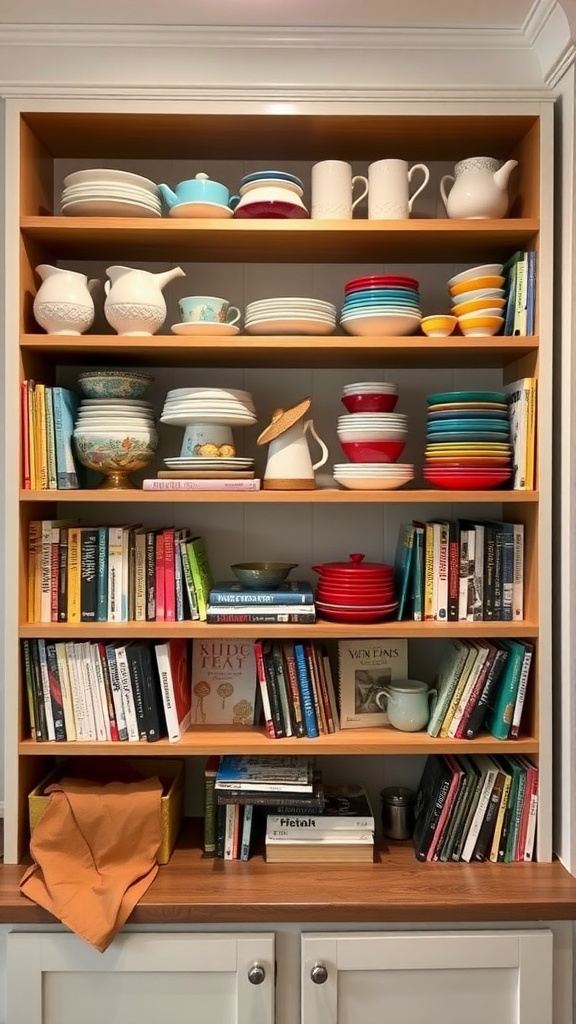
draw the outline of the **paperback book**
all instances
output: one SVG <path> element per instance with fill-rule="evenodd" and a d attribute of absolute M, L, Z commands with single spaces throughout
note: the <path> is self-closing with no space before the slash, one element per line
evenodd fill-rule
<path fill-rule="evenodd" d="M 362 728 L 386 724 L 388 720 L 377 699 L 386 684 L 392 680 L 405 679 L 408 675 L 408 648 L 406 639 L 385 641 L 367 639 L 363 640 L 338 640 L 338 690 L 341 728 Z"/>
<path fill-rule="evenodd" d="M 216 790 L 228 790 L 232 789 L 245 790 L 260 790 L 272 792 L 312 793 L 314 788 L 314 776 L 312 763 L 308 758 L 291 755 L 278 756 L 260 755 L 224 755 L 221 759 L 216 778 L 215 786 Z"/>

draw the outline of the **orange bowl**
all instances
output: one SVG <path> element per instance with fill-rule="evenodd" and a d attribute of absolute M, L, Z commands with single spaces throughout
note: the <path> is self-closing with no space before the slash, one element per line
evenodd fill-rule
<path fill-rule="evenodd" d="M 504 286 L 505 280 L 503 276 L 485 276 L 465 281 L 455 285 L 451 286 L 449 290 L 451 295 L 455 296 L 463 294 L 469 291 L 480 289 L 501 288 Z"/>

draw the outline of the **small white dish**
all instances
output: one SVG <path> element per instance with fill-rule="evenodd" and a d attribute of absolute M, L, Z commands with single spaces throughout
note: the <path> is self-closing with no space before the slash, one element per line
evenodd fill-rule
<path fill-rule="evenodd" d="M 169 210 L 169 216 L 176 218 L 198 218 L 227 219 L 233 216 L 234 211 L 227 206 L 215 203 L 195 201 L 177 204 Z"/>
<path fill-rule="evenodd" d="M 390 490 L 397 489 L 404 485 L 412 479 L 411 477 L 393 477 L 389 478 L 381 477 L 369 477 L 365 478 L 353 477 L 346 477 L 334 474 L 334 479 L 343 487 L 348 489 L 369 491 L 374 490 Z"/>
<path fill-rule="evenodd" d="M 240 328 L 236 325 L 221 323 L 179 323 L 171 326 L 172 333 L 178 336 L 184 336 L 229 337 L 235 336 L 240 333 Z"/>
<path fill-rule="evenodd" d="M 291 319 L 270 319 L 258 321 L 245 325 L 246 334 L 258 336 L 273 335 L 292 335 L 327 336 L 333 333 L 336 327 L 335 322 L 331 322 L 319 320 L 290 318 Z"/>

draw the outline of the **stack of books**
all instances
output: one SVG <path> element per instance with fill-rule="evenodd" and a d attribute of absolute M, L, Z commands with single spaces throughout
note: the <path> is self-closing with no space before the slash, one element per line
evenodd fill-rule
<path fill-rule="evenodd" d="M 282 812 L 268 810 L 266 821 L 265 846 L 265 855 L 267 863 L 364 863 L 373 861 L 375 824 L 373 812 L 364 786 L 360 784 L 329 785 L 324 784 L 325 805 L 321 813 L 314 814 L 303 811 L 298 813 Z"/>
<path fill-rule="evenodd" d="M 308 640 L 295 641 L 287 640 L 256 640 L 254 647 L 257 676 L 266 733 L 270 739 L 280 739 L 288 736 L 315 738 L 322 734 L 335 733 L 339 728 L 338 706 L 329 658 L 325 649 L 320 643 Z"/>
<path fill-rule="evenodd" d="M 502 332 L 506 336 L 530 336 L 534 334 L 535 326 L 536 278 L 536 263 L 537 255 L 535 251 L 531 250 L 526 252 L 518 251 L 512 255 L 504 266 L 506 306 L 505 321 Z"/>
<path fill-rule="evenodd" d="M 315 623 L 316 613 L 313 588 L 308 581 L 285 581 L 272 590 L 251 589 L 234 580 L 216 582 L 211 588 L 208 596 L 207 621 L 214 623 L 250 623 L 254 624 L 275 623 Z"/>
<path fill-rule="evenodd" d="M 80 400 L 79 395 L 66 388 L 51 386 L 29 379 L 21 383 L 22 463 L 23 489 L 78 489 L 83 483 L 82 469 L 75 456 L 72 438 Z"/>
<path fill-rule="evenodd" d="M 528 641 L 508 639 L 499 641 L 453 639 L 448 644 L 441 660 L 433 686 L 438 696 L 427 727 L 428 734 L 432 737 L 473 739 L 484 728 L 499 740 L 515 739 L 519 737 L 534 651 L 534 645 Z"/>
<path fill-rule="evenodd" d="M 80 526 L 72 520 L 34 520 L 29 523 L 28 546 L 28 622 L 100 622 L 205 620 L 212 575 L 204 540 L 188 530 L 170 528 L 148 529 L 138 524 L 111 526 Z"/>
<path fill-rule="evenodd" d="M 248 860 L 258 833 L 259 812 L 268 810 L 272 813 L 308 813 L 313 815 L 321 813 L 325 805 L 321 780 L 310 759 L 295 756 L 225 755 L 210 757 L 205 768 L 204 819 L 204 853 L 226 859 Z"/>
<path fill-rule="evenodd" d="M 178 741 L 190 725 L 191 693 L 188 645 L 186 639 L 172 639 L 165 643 L 155 645 L 145 641 L 117 642 L 57 642 L 41 639 L 22 640 L 23 673 L 25 678 L 31 737 L 37 741 L 157 741 L 167 735 L 170 741 Z"/>
<path fill-rule="evenodd" d="M 395 559 L 395 583 L 399 602 L 397 618 L 418 621 L 521 621 L 524 616 L 524 526 L 520 523 L 460 519 L 456 521 L 441 520 L 403 524 L 399 533 Z"/>
<path fill-rule="evenodd" d="M 423 861 L 483 861 L 502 862 L 531 861 L 534 855 L 538 799 L 538 769 L 528 758 L 519 755 L 477 756 L 428 756 L 420 782 L 416 802 L 413 841 L 417 859 Z"/>

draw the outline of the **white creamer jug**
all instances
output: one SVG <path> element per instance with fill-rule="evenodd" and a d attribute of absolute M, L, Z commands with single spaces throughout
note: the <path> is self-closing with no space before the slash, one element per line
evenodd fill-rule
<path fill-rule="evenodd" d="M 516 160 L 508 160 L 502 167 L 497 159 L 488 157 L 472 157 L 461 161 L 455 165 L 454 175 L 445 175 L 440 181 L 440 191 L 449 219 L 498 219 L 506 216 L 509 204 L 508 184 L 511 173 L 518 163 Z M 446 192 L 446 184 L 453 183 L 449 193 Z"/>
<path fill-rule="evenodd" d="M 69 335 L 79 335 L 87 331 L 94 321 L 95 311 L 92 293 L 99 283 L 98 279 L 88 280 L 85 274 L 48 265 L 40 265 L 35 268 L 42 281 L 33 303 L 33 313 L 38 324 L 50 334 Z"/>

